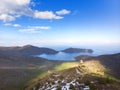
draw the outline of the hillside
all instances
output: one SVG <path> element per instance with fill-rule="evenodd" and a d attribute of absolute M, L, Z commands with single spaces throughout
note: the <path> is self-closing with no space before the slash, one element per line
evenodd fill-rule
<path fill-rule="evenodd" d="M 0 53 L 0 90 L 22 90 L 23 88 L 27 83 L 27 82 L 36 77 L 45 71 L 49 69 L 51 69 L 56 65 L 60 64 L 62 62 L 58 61 L 52 61 L 42 58 L 25 56 L 20 54 L 14 55 L 13 54 L 9 55 L 11 54 L 7 55 L 9 54 Z"/>
<path fill-rule="evenodd" d="M 25 56 L 27 57 L 23 56 L 15 56 L 1 55 L 0 53 L 0 68 L 4 68 L 7 67 L 5 68 L 9 67 L 7 68 L 14 67 L 18 67 L 22 68 L 31 67 L 44 66 L 48 66 L 55 62 L 56 61 L 50 61 L 46 59 L 42 58 L 38 57 L 40 58 L 35 57 L 31 57 Z"/>
<path fill-rule="evenodd" d="M 104 90 L 102 89 L 107 90 L 120 90 L 120 85 L 119 87 L 120 82 L 119 82 L 115 80 L 110 77 L 107 76 L 103 73 L 107 70 L 100 62 L 96 61 L 87 61 L 89 62 L 80 63 L 78 62 L 79 64 L 76 63 L 76 66 L 72 67 L 68 69 L 66 69 L 59 71 L 54 71 L 48 72 L 48 75 L 43 78 L 39 79 L 34 85 L 28 87 L 27 86 L 25 90 Z M 71 64 L 72 66 L 72 61 Z M 90 66 L 91 65 L 93 66 Z"/>
<path fill-rule="evenodd" d="M 48 48 L 43 47 L 39 48 L 41 47 L 37 47 L 30 45 L 24 45 L 26 46 L 17 47 L 19 46 L 11 47 L 0 47 L 0 53 L 11 55 L 34 55 L 47 54 L 54 54 L 58 53 L 58 51 Z"/>
<path fill-rule="evenodd" d="M 88 55 L 77 56 L 76 59 L 78 61 L 82 59 L 83 61 L 94 60 L 98 61 L 108 69 L 109 69 L 109 74 L 110 74 L 118 78 L 120 78 L 120 68 L 119 70 L 120 66 L 120 53 L 118 53 L 116 54 L 102 55 L 94 57 L 95 56 L 86 56 Z"/>
<path fill-rule="evenodd" d="M 86 49 L 74 48 L 68 48 L 64 50 L 62 50 L 62 52 L 69 53 L 92 53 L 94 51 L 91 49 Z"/>

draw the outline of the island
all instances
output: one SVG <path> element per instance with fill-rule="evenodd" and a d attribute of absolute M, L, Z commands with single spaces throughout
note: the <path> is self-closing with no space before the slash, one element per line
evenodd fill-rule
<path fill-rule="evenodd" d="M 87 49 L 75 48 L 68 48 L 64 50 L 62 50 L 62 52 L 67 53 L 92 53 L 94 51 L 91 49 Z"/>

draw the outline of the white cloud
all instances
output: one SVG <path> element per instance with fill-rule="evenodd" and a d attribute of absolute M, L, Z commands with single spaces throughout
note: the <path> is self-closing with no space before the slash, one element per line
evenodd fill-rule
<path fill-rule="evenodd" d="M 52 11 L 46 11 L 42 12 L 38 11 L 35 11 L 34 14 L 35 18 L 44 19 L 62 19 L 63 17 L 55 15 Z"/>
<path fill-rule="evenodd" d="M 48 26 L 28 26 L 28 28 L 34 29 L 47 30 L 51 28 Z"/>
<path fill-rule="evenodd" d="M 20 27 L 22 25 L 18 24 L 13 24 L 14 27 Z"/>
<path fill-rule="evenodd" d="M 61 15 L 69 14 L 71 12 L 69 10 L 63 9 L 59 11 L 56 11 L 56 14 Z"/>
<path fill-rule="evenodd" d="M 58 11 L 55 13 L 51 11 L 44 11 L 32 10 L 30 6 L 32 5 L 30 4 L 34 2 L 31 2 L 31 0 L 0 0 L 0 20 L 2 20 L 4 22 L 8 22 L 16 20 L 16 18 L 19 18 L 21 16 L 27 16 L 39 19 L 62 19 L 63 17 L 59 15 L 64 15 L 70 13 L 70 11 L 69 11 L 65 9 L 64 9 L 60 11 Z"/>
<path fill-rule="evenodd" d="M 3 22 L 10 21 L 14 21 L 15 19 L 16 18 L 12 16 L 7 14 L 0 14 L 0 20 L 3 20 Z"/>
<path fill-rule="evenodd" d="M 5 23 L 4 26 L 9 26 L 18 27 L 22 26 L 19 24 L 15 24 L 9 23 Z"/>
<path fill-rule="evenodd" d="M 29 8 L 30 0 L 0 0 L 0 20 L 2 20 L 4 22 L 14 21 L 18 16 L 25 15 L 30 16 L 31 15 L 32 17 L 32 13 L 33 11 Z"/>
<path fill-rule="evenodd" d="M 35 33 L 37 31 L 35 29 L 27 28 L 25 29 L 20 29 L 19 32 L 26 33 Z"/>
<path fill-rule="evenodd" d="M 52 27 L 46 26 L 28 26 L 28 28 L 24 29 L 20 29 L 19 32 L 26 33 L 38 33 L 42 30 L 48 30 Z"/>

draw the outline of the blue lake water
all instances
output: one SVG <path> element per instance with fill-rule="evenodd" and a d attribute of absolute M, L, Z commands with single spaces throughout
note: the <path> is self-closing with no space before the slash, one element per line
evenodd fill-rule
<path fill-rule="evenodd" d="M 95 51 L 92 53 L 68 53 L 60 52 L 56 54 L 47 54 L 37 55 L 37 57 L 41 57 L 51 60 L 67 60 L 65 61 L 71 60 L 75 60 L 74 56 L 75 57 L 81 55 L 85 55 L 96 56 L 106 54 L 111 54 L 120 53 L 120 47 L 115 47 L 117 48 L 113 47 L 115 48 L 109 47 L 105 47 L 103 48 L 96 48 L 92 49 Z M 64 50 L 60 48 L 61 49 L 57 48 L 53 48 L 53 49 L 58 50 Z"/>
<path fill-rule="evenodd" d="M 73 58 L 79 55 L 87 55 L 85 54 L 89 55 L 93 55 L 92 54 L 86 53 L 68 53 L 60 52 L 56 54 L 43 54 L 38 56 L 45 58 L 46 58 L 50 60 L 76 60 Z"/>

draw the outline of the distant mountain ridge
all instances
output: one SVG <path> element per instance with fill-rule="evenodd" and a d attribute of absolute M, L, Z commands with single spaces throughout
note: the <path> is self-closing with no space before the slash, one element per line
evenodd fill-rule
<path fill-rule="evenodd" d="M 62 50 L 62 52 L 69 53 L 92 53 L 94 51 L 91 49 L 86 49 L 74 48 L 68 48 L 64 50 Z"/>
<path fill-rule="evenodd" d="M 38 47 L 30 45 L 26 45 L 24 46 L 20 46 L 22 47 L 17 46 L 13 47 L 0 47 L 0 53 L 3 53 L 11 55 L 11 54 L 15 54 L 18 55 L 16 54 L 21 55 L 34 55 L 47 54 L 54 54 L 58 53 L 58 51 L 48 48 L 42 47 Z"/>
<path fill-rule="evenodd" d="M 30 45 L 26 45 L 24 46 L 18 46 L 6 47 L 2 47 L 1 45 L 0 50 L 0 54 L 3 53 L 1 54 L 14 55 L 28 55 L 26 56 L 34 55 L 49 54 L 58 54 L 56 53 L 60 52 L 53 49 L 44 47 L 38 47 Z M 66 49 L 61 51 L 61 52 L 68 53 L 91 53 L 94 51 L 92 49 L 88 49 L 74 48 L 68 48 Z"/>

